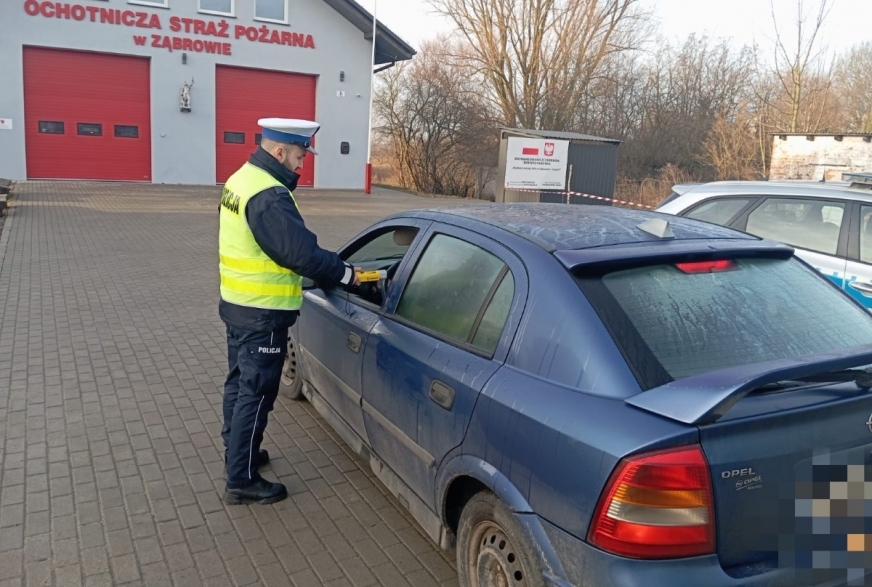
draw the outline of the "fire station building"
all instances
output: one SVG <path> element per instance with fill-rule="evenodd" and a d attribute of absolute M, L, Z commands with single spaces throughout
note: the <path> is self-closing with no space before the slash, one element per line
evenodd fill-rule
<path fill-rule="evenodd" d="M 319 121 L 321 128 L 313 142 L 320 155 L 308 155 L 299 185 L 327 188 L 363 188 L 367 148 L 372 47 L 372 16 L 353 0 L 76 0 L 69 2 L 42 0 L 1 0 L 0 5 L 0 59 L 3 90 L 0 94 L 0 177 L 12 179 L 77 179 L 189 184 L 221 184 L 252 154 L 260 140 L 258 119 L 268 117 L 299 118 Z M 376 35 L 375 69 L 413 58 L 414 49 L 380 23 Z"/>

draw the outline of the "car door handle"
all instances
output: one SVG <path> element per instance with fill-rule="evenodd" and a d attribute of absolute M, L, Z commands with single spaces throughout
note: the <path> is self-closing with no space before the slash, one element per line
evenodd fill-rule
<path fill-rule="evenodd" d="M 872 284 L 864 282 L 857 281 L 853 281 L 849 283 L 850 287 L 858 291 L 863 295 L 867 297 L 872 297 Z"/>
<path fill-rule="evenodd" d="M 352 332 L 348 334 L 347 341 L 347 345 L 350 350 L 355 353 L 359 353 L 361 342 L 360 336 Z"/>
<path fill-rule="evenodd" d="M 431 400 L 441 407 L 450 411 L 453 407 L 456 395 L 455 390 L 451 387 L 435 379 L 430 386 L 429 396 Z"/>

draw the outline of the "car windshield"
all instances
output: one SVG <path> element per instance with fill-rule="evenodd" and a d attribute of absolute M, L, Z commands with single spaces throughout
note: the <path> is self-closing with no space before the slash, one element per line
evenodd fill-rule
<path fill-rule="evenodd" d="M 593 277 L 575 277 L 625 355 L 643 390 L 681 378 L 725 367 L 809 355 L 872 343 L 872 316 L 837 291 L 821 276 L 796 260 L 741 259 L 717 264 L 665 264 L 615 271 Z"/>

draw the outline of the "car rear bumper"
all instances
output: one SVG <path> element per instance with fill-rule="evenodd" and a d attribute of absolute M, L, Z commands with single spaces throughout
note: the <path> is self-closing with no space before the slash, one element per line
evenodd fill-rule
<path fill-rule="evenodd" d="M 608 554 L 593 547 L 540 518 L 540 522 L 550 545 L 562 568 L 546 574 L 545 581 L 549 587 L 762 587 L 794 587 L 799 585 L 791 569 L 763 569 L 755 574 L 751 571 L 742 577 L 731 576 L 720 565 L 716 555 L 674 560 L 656 561 L 628 559 Z"/>

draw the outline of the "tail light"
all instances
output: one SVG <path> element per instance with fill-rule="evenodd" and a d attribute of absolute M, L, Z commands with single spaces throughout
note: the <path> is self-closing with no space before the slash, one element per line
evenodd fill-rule
<path fill-rule="evenodd" d="M 715 553 L 715 528 L 712 491 L 709 468 L 699 445 L 641 454 L 623 459 L 611 477 L 597 507 L 587 541 L 602 550 L 625 557 L 653 559 L 658 558 L 679 558 Z"/>

